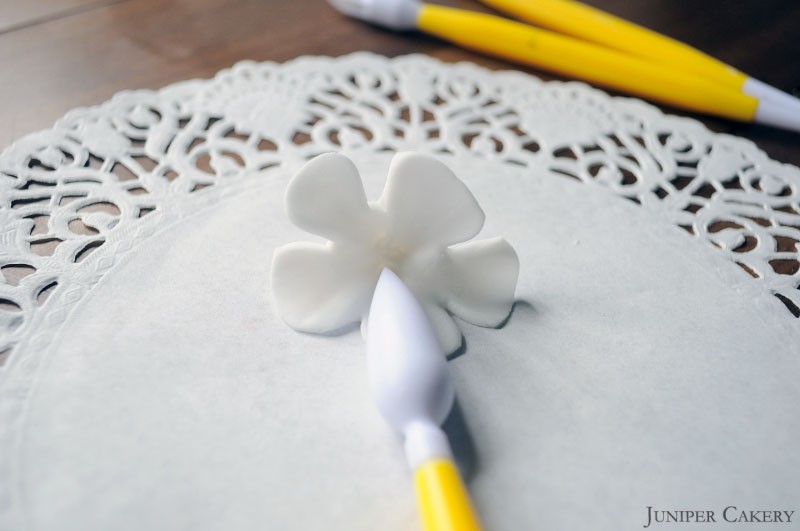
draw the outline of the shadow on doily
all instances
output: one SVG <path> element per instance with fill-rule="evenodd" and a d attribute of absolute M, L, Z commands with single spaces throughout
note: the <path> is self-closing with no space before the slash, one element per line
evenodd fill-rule
<path fill-rule="evenodd" d="M 476 475 L 479 468 L 479 457 L 463 411 L 457 397 L 453 407 L 442 427 L 451 443 L 454 458 L 466 482 Z M 510 322 L 513 317 L 519 318 L 524 314 L 535 314 L 537 309 L 527 300 L 517 300 L 513 305 L 511 311 L 505 320 L 494 328 L 502 329 Z M 465 353 L 467 349 L 466 340 L 462 334 L 461 346 L 447 357 L 451 361 Z"/>
<path fill-rule="evenodd" d="M 529 302 L 522 299 L 518 299 L 513 304 L 508 316 L 499 324 L 492 328 L 496 330 L 503 329 L 511 321 L 515 314 L 519 314 L 523 313 L 530 314 L 536 314 L 537 312 L 535 307 Z M 447 356 L 447 361 L 452 361 L 466 353 L 467 349 L 467 341 L 462 333 L 461 340 L 461 346 Z"/>
<path fill-rule="evenodd" d="M 515 301 L 509 314 L 501 323 L 493 328 L 497 329 L 501 329 L 505 327 L 516 313 L 528 313 L 533 314 L 537 313 L 536 308 L 528 300 L 519 299 Z"/>
<path fill-rule="evenodd" d="M 466 482 L 474 477 L 479 467 L 478 455 L 475 448 L 474 442 L 465 419 L 462 409 L 457 398 L 456 399 L 450 412 L 442 427 L 450 442 L 455 461 Z"/>

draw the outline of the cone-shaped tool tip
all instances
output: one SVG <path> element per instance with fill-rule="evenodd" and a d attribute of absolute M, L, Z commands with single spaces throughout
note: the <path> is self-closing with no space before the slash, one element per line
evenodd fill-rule
<path fill-rule="evenodd" d="M 368 320 L 367 335 L 367 362 L 370 387 L 380 412 L 397 431 L 404 432 L 413 423 L 424 423 L 441 424 L 451 409 L 454 398 L 454 389 L 448 372 L 447 361 L 441 350 L 433 329 L 422 307 L 402 280 L 389 269 L 383 269 L 374 293 Z"/>

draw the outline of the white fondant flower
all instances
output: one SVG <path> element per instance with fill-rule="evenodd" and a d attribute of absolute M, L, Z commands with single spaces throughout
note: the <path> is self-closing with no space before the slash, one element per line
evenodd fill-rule
<path fill-rule="evenodd" d="M 444 352 L 452 352 L 461 346 L 461 333 L 448 312 L 478 326 L 497 326 L 506 318 L 511 309 L 519 268 L 518 258 L 513 248 L 502 237 L 463 243 L 478 234 L 484 224 L 484 214 L 469 190 L 445 165 L 429 156 L 404 152 L 393 157 L 383 194 L 378 201 L 368 203 L 357 168 L 346 156 L 331 153 L 319 156 L 307 163 L 290 182 L 286 194 L 286 207 L 289 218 L 299 228 L 328 239 L 327 243 L 296 242 L 277 248 L 273 258 L 271 280 L 272 291 L 279 314 L 289 326 L 303 332 L 328 333 L 359 321 L 364 325 L 377 279 L 384 266 L 392 269 L 409 287 L 421 302 L 433 324 Z"/>

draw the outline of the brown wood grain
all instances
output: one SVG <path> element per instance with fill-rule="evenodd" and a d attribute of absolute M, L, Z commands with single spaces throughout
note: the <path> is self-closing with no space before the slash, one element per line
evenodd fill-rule
<path fill-rule="evenodd" d="M 126 0 L 39 0 L 35 1 L 19 0 L 0 0 L 0 34 L 21 29 L 27 27 L 44 23 L 61 18 L 77 15 L 101 6 Z"/>
<path fill-rule="evenodd" d="M 365 49 L 390 56 L 418 52 L 427 53 L 447 61 L 469 60 L 494 69 L 516 68 L 502 61 L 486 58 L 414 32 L 400 34 L 374 28 L 340 15 L 322 0 L 102 0 L 21 1 L 6 0 L 0 8 L 0 41 L 0 148 L 25 134 L 48 127 L 71 108 L 101 103 L 120 90 L 134 88 L 154 89 L 182 79 L 208 77 L 242 59 L 284 61 L 303 54 L 339 55 Z M 588 0 L 588 3 L 688 42 L 764 81 L 790 91 L 800 88 L 800 41 L 794 34 L 800 23 L 800 3 L 777 0 L 705 0 L 701 3 L 676 0 Z M 800 134 L 749 124 L 738 124 L 716 119 L 702 119 L 710 128 L 751 139 L 775 159 L 800 165 Z M 488 12 L 477 2 L 465 0 L 439 2 Z M 547 80 L 556 77 L 533 69 L 521 68 Z"/>

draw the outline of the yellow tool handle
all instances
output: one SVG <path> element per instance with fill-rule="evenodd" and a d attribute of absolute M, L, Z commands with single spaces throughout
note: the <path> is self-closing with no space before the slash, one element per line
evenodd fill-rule
<path fill-rule="evenodd" d="M 600 44 L 696 74 L 704 78 L 738 90 L 742 87 L 749 77 L 730 66 L 686 44 L 582 3 L 568 0 L 480 0 L 486 4 L 523 20 L 569 35 Z"/>
<path fill-rule="evenodd" d="M 415 487 L 423 525 L 424 531 L 480 531 L 481 527 L 471 503 L 469 496 L 458 471 L 454 463 L 448 459 L 435 459 L 426 462 L 417 468 L 414 474 Z"/>
<path fill-rule="evenodd" d="M 499 17 L 469 11 L 429 4 L 424 4 L 419 13 L 417 22 L 420 29 L 465 47 L 521 63 L 586 80 L 665 103 L 677 107 L 743 121 L 753 121 L 758 107 L 757 99 L 686 72 L 572 38 Z"/>

